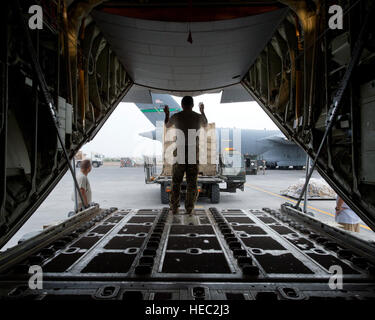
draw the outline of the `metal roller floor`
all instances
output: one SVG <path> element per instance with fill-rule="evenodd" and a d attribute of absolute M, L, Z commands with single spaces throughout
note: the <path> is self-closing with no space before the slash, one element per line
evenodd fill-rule
<path fill-rule="evenodd" d="M 327 299 L 375 299 L 374 262 L 326 234 L 320 233 L 302 222 L 292 219 L 280 210 L 251 210 L 229 209 L 219 211 L 215 208 L 197 210 L 194 216 L 185 215 L 183 211 L 178 215 L 172 215 L 168 209 L 130 209 L 122 210 L 112 209 L 104 210 L 97 207 L 85 221 L 71 231 L 61 232 L 53 242 L 25 253 L 23 259 L 1 271 L 0 284 L 0 296 L 4 299 L 67 299 L 72 298 L 95 299 L 137 299 L 152 300 L 187 299 L 204 300 L 208 299 L 293 300 L 308 299 L 312 300 Z M 27 285 L 27 271 L 30 265 L 41 265 L 43 272 L 43 290 L 31 290 Z M 329 280 L 332 276 L 331 266 L 339 266 L 343 272 L 344 290 L 332 290 L 329 286 Z"/>

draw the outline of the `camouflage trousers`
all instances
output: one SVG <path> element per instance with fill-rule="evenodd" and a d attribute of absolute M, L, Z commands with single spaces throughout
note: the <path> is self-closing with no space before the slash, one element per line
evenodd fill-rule
<path fill-rule="evenodd" d="M 186 172 L 186 180 L 187 184 L 185 204 L 186 213 L 189 214 L 193 211 L 198 194 L 197 186 L 198 166 L 197 164 L 177 164 L 177 163 L 173 165 L 172 172 L 172 188 L 170 198 L 170 207 L 175 213 L 180 205 L 180 190 L 184 175 Z"/>

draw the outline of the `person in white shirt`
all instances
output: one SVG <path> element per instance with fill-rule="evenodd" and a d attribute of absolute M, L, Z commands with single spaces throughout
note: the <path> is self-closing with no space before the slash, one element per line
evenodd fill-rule
<path fill-rule="evenodd" d="M 348 230 L 346 231 L 359 232 L 360 230 L 360 219 L 349 206 L 345 203 L 341 197 L 337 196 L 336 205 L 336 209 L 335 207 L 336 212 L 335 221 L 341 225 L 343 229 Z"/>
<path fill-rule="evenodd" d="M 90 183 L 87 176 L 90 172 L 92 168 L 91 161 L 89 160 L 83 160 L 81 163 L 80 167 L 80 171 L 77 176 L 77 181 L 84 201 L 84 205 L 82 205 L 82 202 L 79 195 L 77 193 L 78 205 L 77 211 L 79 211 L 85 207 L 87 207 L 92 201 L 92 194 L 91 190 Z M 74 201 L 74 192 L 72 198 Z"/>

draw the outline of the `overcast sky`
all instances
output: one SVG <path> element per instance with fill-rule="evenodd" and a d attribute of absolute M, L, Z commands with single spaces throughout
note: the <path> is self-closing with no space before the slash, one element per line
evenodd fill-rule
<path fill-rule="evenodd" d="M 140 157 L 143 155 L 161 154 L 161 143 L 139 136 L 139 133 L 153 130 L 154 126 L 144 115 L 134 103 L 120 103 L 106 122 L 93 140 L 82 147 L 83 152 L 89 155 L 92 151 L 103 154 L 107 157 Z M 209 122 L 215 122 L 217 128 L 223 127 L 230 128 L 234 127 L 238 128 L 257 129 L 262 130 L 266 129 L 273 130 L 277 129 L 277 127 L 256 102 L 251 102 L 220 104 L 221 93 L 217 94 L 207 94 L 194 97 L 195 111 L 199 112 L 198 103 L 202 101 L 205 105 L 205 112 Z M 177 102 L 181 102 L 182 97 L 173 97 Z"/>

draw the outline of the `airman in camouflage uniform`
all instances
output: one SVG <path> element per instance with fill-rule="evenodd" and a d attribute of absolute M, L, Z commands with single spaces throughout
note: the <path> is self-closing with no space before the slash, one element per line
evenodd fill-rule
<path fill-rule="evenodd" d="M 186 171 L 186 180 L 187 184 L 185 204 L 186 213 L 190 214 L 193 211 L 198 194 L 197 186 L 198 166 L 197 164 L 179 164 L 177 163 L 173 165 L 172 186 L 170 200 L 170 206 L 173 213 L 177 213 L 180 205 L 180 189 L 183 178 Z"/>
<path fill-rule="evenodd" d="M 184 134 L 185 140 L 185 163 L 174 163 L 172 170 L 172 188 L 170 198 L 170 207 L 173 214 L 177 214 L 180 203 L 180 189 L 185 173 L 186 177 L 187 186 L 185 204 L 186 213 L 189 214 L 193 213 L 198 194 L 197 180 L 198 174 L 198 156 L 197 154 L 193 157 L 189 157 L 196 159 L 194 163 L 189 163 L 188 158 L 188 152 L 193 149 L 197 153 L 198 147 L 192 148 L 188 148 L 188 129 L 194 129 L 197 131 L 203 126 L 207 126 L 207 119 L 204 113 L 204 106 L 201 102 L 199 106 L 201 114 L 197 113 L 192 110 L 194 105 L 193 98 L 189 96 L 185 96 L 181 103 L 183 111 L 176 113 L 169 119 L 169 110 L 168 106 L 165 106 L 164 111 L 166 116 L 165 119 L 165 124 L 167 128 L 173 126 L 177 129 L 181 130 Z"/>

